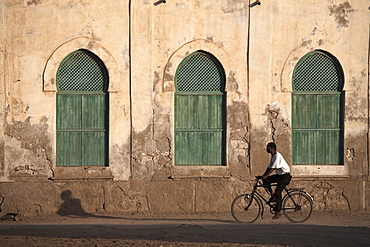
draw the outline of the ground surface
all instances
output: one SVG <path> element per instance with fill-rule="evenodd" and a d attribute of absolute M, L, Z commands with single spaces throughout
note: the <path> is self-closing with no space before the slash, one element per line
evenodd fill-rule
<path fill-rule="evenodd" d="M 272 220 L 270 216 L 266 219 L 259 219 L 253 224 L 240 224 L 235 222 L 229 213 L 205 214 L 174 214 L 150 215 L 146 214 L 114 215 L 60 216 L 26 217 L 21 221 L 4 220 L 0 221 L 0 246 L 100 246 L 210 246 L 355 246 L 370 246 L 370 212 L 315 212 L 307 222 L 299 224 L 290 223 L 287 219 Z"/>

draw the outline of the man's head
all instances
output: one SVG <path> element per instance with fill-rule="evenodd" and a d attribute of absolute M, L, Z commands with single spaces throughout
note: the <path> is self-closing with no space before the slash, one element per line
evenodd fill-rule
<path fill-rule="evenodd" d="M 273 142 L 271 142 L 267 144 L 266 151 L 271 154 L 274 154 L 276 151 L 276 144 Z"/>

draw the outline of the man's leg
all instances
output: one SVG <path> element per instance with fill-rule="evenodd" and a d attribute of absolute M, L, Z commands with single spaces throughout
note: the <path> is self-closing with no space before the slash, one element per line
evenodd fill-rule
<path fill-rule="evenodd" d="M 263 185 L 268 187 L 265 187 L 269 192 L 272 198 L 274 195 L 274 194 L 270 185 L 272 184 L 270 183 L 277 183 L 279 178 L 278 179 L 278 175 L 274 174 L 276 175 L 272 175 L 264 179 L 263 180 Z"/>
<path fill-rule="evenodd" d="M 289 174 L 286 174 L 282 175 L 278 175 L 279 177 L 277 182 L 277 186 L 275 192 L 275 196 L 277 201 L 276 210 L 277 213 L 280 213 L 282 205 L 282 192 L 286 186 L 290 183 L 291 177 L 291 175 Z"/>

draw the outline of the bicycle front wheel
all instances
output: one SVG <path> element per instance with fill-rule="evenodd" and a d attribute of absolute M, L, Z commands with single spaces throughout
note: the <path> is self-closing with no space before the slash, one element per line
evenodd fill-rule
<path fill-rule="evenodd" d="M 234 199 L 231 205 L 231 212 L 233 217 L 237 222 L 242 223 L 251 223 L 255 221 L 259 216 L 261 212 L 261 208 L 262 206 L 260 201 L 249 194 L 241 194 Z"/>
<path fill-rule="evenodd" d="M 310 216 L 312 212 L 313 206 L 312 200 L 304 193 L 300 192 L 293 192 L 291 193 L 286 195 L 283 200 L 282 205 L 282 209 L 283 213 L 285 216 L 290 222 L 297 223 L 303 222 L 307 220 Z"/>

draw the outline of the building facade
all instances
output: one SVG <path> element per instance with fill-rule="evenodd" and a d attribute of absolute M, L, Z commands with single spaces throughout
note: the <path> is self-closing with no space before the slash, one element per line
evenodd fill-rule
<path fill-rule="evenodd" d="M 67 200 L 78 199 L 84 211 L 91 213 L 140 212 L 205 212 L 228 211 L 233 197 L 249 188 L 255 175 L 260 175 L 266 168 L 269 158 L 265 150 L 266 143 L 273 141 L 291 166 L 293 178 L 290 186 L 303 187 L 315 197 L 315 210 L 365 210 L 370 208 L 369 157 L 369 31 L 370 11 L 368 2 L 360 0 L 310 0 L 300 4 L 296 1 L 194 0 L 169 0 L 165 2 L 119 0 L 103 1 L 71 0 L 67 1 L 45 0 L 3 0 L 1 4 L 0 63 L 1 92 L 0 163 L 0 208 L 3 213 L 16 212 L 27 214 L 77 213 L 72 209 L 61 208 Z"/>

